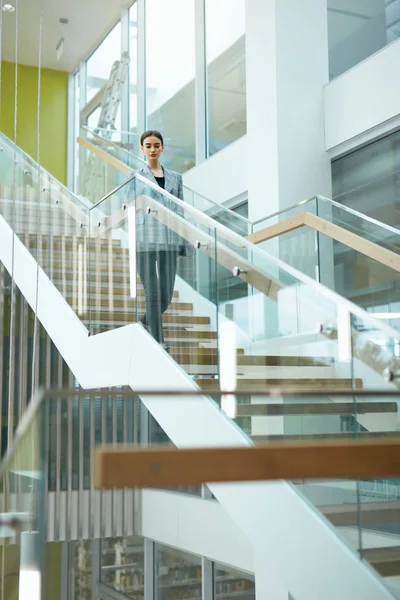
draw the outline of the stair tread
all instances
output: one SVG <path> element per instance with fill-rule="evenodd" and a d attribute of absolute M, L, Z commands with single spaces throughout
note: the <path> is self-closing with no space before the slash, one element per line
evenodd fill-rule
<path fill-rule="evenodd" d="M 325 433 L 281 434 L 259 435 L 251 435 L 252 440 L 258 443 L 265 442 L 279 442 L 308 440 L 351 439 L 360 438 L 364 439 L 369 438 L 373 439 L 378 438 L 393 438 L 399 436 L 400 432 L 388 431 L 371 432 L 369 431 L 361 431 L 356 433 L 352 432 Z"/>
<path fill-rule="evenodd" d="M 351 394 L 352 388 L 355 382 L 357 389 L 361 389 L 363 385 L 362 379 L 358 379 L 354 382 L 351 378 L 334 378 L 292 379 L 288 378 L 274 379 L 244 379 L 237 379 L 237 389 L 253 390 L 260 390 L 264 387 L 268 390 L 272 388 L 282 388 L 286 390 L 302 388 L 316 390 L 320 389 L 323 393 L 325 388 L 336 390 L 343 390 Z M 219 380 L 198 379 L 197 382 L 199 386 L 205 389 L 219 389 Z"/>
<path fill-rule="evenodd" d="M 329 414 L 330 415 L 346 415 L 378 413 L 397 413 L 397 402 L 358 402 L 356 408 L 353 402 L 301 403 L 292 403 L 276 404 L 272 403 L 264 404 L 239 404 L 237 407 L 237 417 L 248 416 L 299 415 L 304 416 Z"/>

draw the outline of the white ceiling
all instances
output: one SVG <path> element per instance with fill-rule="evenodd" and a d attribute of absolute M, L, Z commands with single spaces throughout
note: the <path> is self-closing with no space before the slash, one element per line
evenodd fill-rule
<path fill-rule="evenodd" d="M 43 4 L 42 47 L 42 66 L 59 70 L 71 71 L 78 65 L 79 61 L 95 48 L 110 28 L 118 19 L 122 10 L 132 4 L 132 0 L 2 0 L 2 4 L 9 3 L 15 5 L 18 1 L 18 63 L 37 66 L 39 61 L 40 8 Z M 16 12 L 12 13 L 2 12 L 2 59 L 8 61 L 15 62 L 16 21 Z M 58 62 L 56 56 L 56 47 L 61 37 L 65 37 L 64 52 Z M 69 18 L 69 25 L 62 25 L 58 22 L 60 18 Z"/>

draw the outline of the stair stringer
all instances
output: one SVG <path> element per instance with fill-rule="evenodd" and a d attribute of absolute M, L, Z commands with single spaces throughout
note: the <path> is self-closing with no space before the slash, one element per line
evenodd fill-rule
<path fill-rule="evenodd" d="M 246 534 L 253 546 L 255 556 L 266 565 L 266 577 L 280 585 L 285 592 L 289 591 L 298 600 L 351 600 L 358 596 L 365 600 L 392 599 L 393 597 L 377 574 L 341 541 L 333 528 L 289 481 L 248 483 L 210 484 L 210 489 L 229 515 Z M 194 382 L 140 325 L 130 325 L 91 337 L 78 317 L 4 219 L 0 215 L 0 260 L 5 266 L 82 387 L 86 389 L 127 385 L 134 389 L 146 389 L 157 390 L 180 389 L 184 392 L 198 388 Z M 145 395 L 141 400 L 177 447 L 247 447 L 253 443 L 207 396 L 195 397 L 183 395 L 176 398 Z"/>

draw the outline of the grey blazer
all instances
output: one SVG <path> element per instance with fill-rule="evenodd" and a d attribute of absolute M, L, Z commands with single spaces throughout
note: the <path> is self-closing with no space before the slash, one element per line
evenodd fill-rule
<path fill-rule="evenodd" d="M 144 210 L 139 210 L 137 214 L 136 236 L 137 248 L 138 251 L 156 250 L 176 250 L 184 254 L 187 242 L 173 231 L 148 214 Z M 136 178 L 131 185 L 136 185 L 136 196 L 143 194 L 150 196 L 171 210 L 183 217 L 184 216 L 183 209 L 161 193 L 156 192 L 153 188 L 147 186 Z M 183 192 L 182 175 L 163 167 L 165 180 L 165 191 L 183 200 Z M 158 182 L 147 165 L 137 172 L 157 185 Z"/>

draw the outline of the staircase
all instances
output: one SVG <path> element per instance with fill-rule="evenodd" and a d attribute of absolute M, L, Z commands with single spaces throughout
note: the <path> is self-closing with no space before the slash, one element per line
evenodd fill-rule
<path fill-rule="evenodd" d="M 397 403 L 356 401 L 355 391 L 370 387 L 371 368 L 360 369 L 358 362 L 354 372 L 339 360 L 336 338 L 330 334 L 314 332 L 315 343 L 308 352 L 302 331 L 295 344 L 304 346 L 304 352 L 284 352 L 290 345 L 279 345 L 272 336 L 265 340 L 274 351 L 262 350 L 259 344 L 239 344 L 237 348 L 237 372 L 240 392 L 236 422 L 255 442 L 325 436 L 329 438 L 359 434 L 360 430 L 366 435 L 391 434 L 397 429 Z M 144 312 L 144 295 L 139 280 L 137 301 L 129 298 L 129 253 L 119 225 L 106 237 L 98 236 L 89 240 L 85 226 L 64 209 L 63 197 L 48 197 L 34 209 L 37 224 L 36 231 L 26 230 L 32 219 L 16 219 L 15 204 L 10 212 L 9 196 L 0 199 L 0 211 L 91 334 L 91 339 L 105 340 L 104 336 L 94 335 L 117 330 L 135 322 Z M 158 376 L 158 366 L 162 367 L 166 385 L 175 380 L 186 385 L 187 379 L 177 363 L 204 392 L 212 394 L 218 384 L 218 334 L 212 318 L 201 309 L 202 303 L 186 298 L 178 279 L 173 301 L 164 318 L 166 339 L 171 348 L 171 357 L 165 356 L 144 331 L 138 336 L 136 327 L 132 340 L 143 340 L 143 359 L 140 364 L 141 348 L 135 348 L 137 364 L 146 367 L 146 357 L 151 356 Z M 178 415 L 174 406 L 161 408 L 149 399 L 146 405 L 175 444 L 184 446 L 191 439 L 195 445 L 207 444 L 204 424 L 208 422 L 210 435 L 215 432 L 214 443 L 248 444 L 247 438 L 222 415 L 206 397 L 193 407 L 180 405 Z M 293 511 L 288 517 L 289 521 L 299 514 L 310 529 L 320 541 L 329 539 L 341 564 L 358 565 L 354 556 L 343 553 L 341 544 L 324 529 L 325 524 L 288 484 L 280 483 L 258 487 L 257 502 L 266 503 L 264 517 L 273 524 L 282 500 L 289 500 Z M 213 486 L 213 493 L 246 530 L 253 516 L 244 502 L 254 502 L 254 488 L 250 485 L 236 489 L 234 498 L 231 486 Z M 293 399 L 259 397 L 252 391 L 280 386 L 293 390 Z M 114 358 L 108 352 L 119 351 L 118 360 L 125 359 L 116 343 L 117 335 L 108 337 L 111 345 L 102 347 L 103 355 L 98 370 Z M 316 390 L 321 397 L 298 402 L 295 390 L 302 388 Z M 316 491 L 321 494 L 322 484 L 307 485 L 299 482 L 296 486 L 312 498 Z M 347 396 L 340 402 L 326 394 L 326 389 L 345 389 Z M 375 375 L 378 379 L 386 357 L 375 353 Z M 324 512 L 335 503 L 313 501 Z M 354 521 L 349 518 L 350 527 L 346 527 L 347 539 L 351 538 Z M 360 569 L 359 581 L 365 576 L 374 582 L 374 576 Z M 254 268 L 254 281 L 262 279 L 262 270 Z M 263 517 L 259 530 L 267 533 L 267 521 Z M 278 541 L 273 535 L 270 539 L 268 560 L 273 558 L 271 540 Z M 186 431 L 181 431 L 177 416 L 188 426 Z M 339 483 L 336 488 L 344 498 L 346 490 Z M 259 534 L 253 528 L 251 536 L 256 544 Z M 200 416 L 187 421 L 192 410 Z M 269 274 L 265 276 L 270 290 L 272 280 Z M 19 199 L 24 203 L 22 190 L 18 190 Z M 276 549 L 276 562 L 283 551 Z M 283 279 L 282 289 L 291 285 Z M 329 517 L 338 519 L 333 509 Z M 394 369 L 396 362 L 392 357 L 390 364 Z M 16 279 L 23 288 L 18 272 Z M 128 385 L 125 380 L 115 385 Z M 278 292 L 272 301 L 278 302 Z M 85 356 L 79 359 L 83 367 Z"/>

